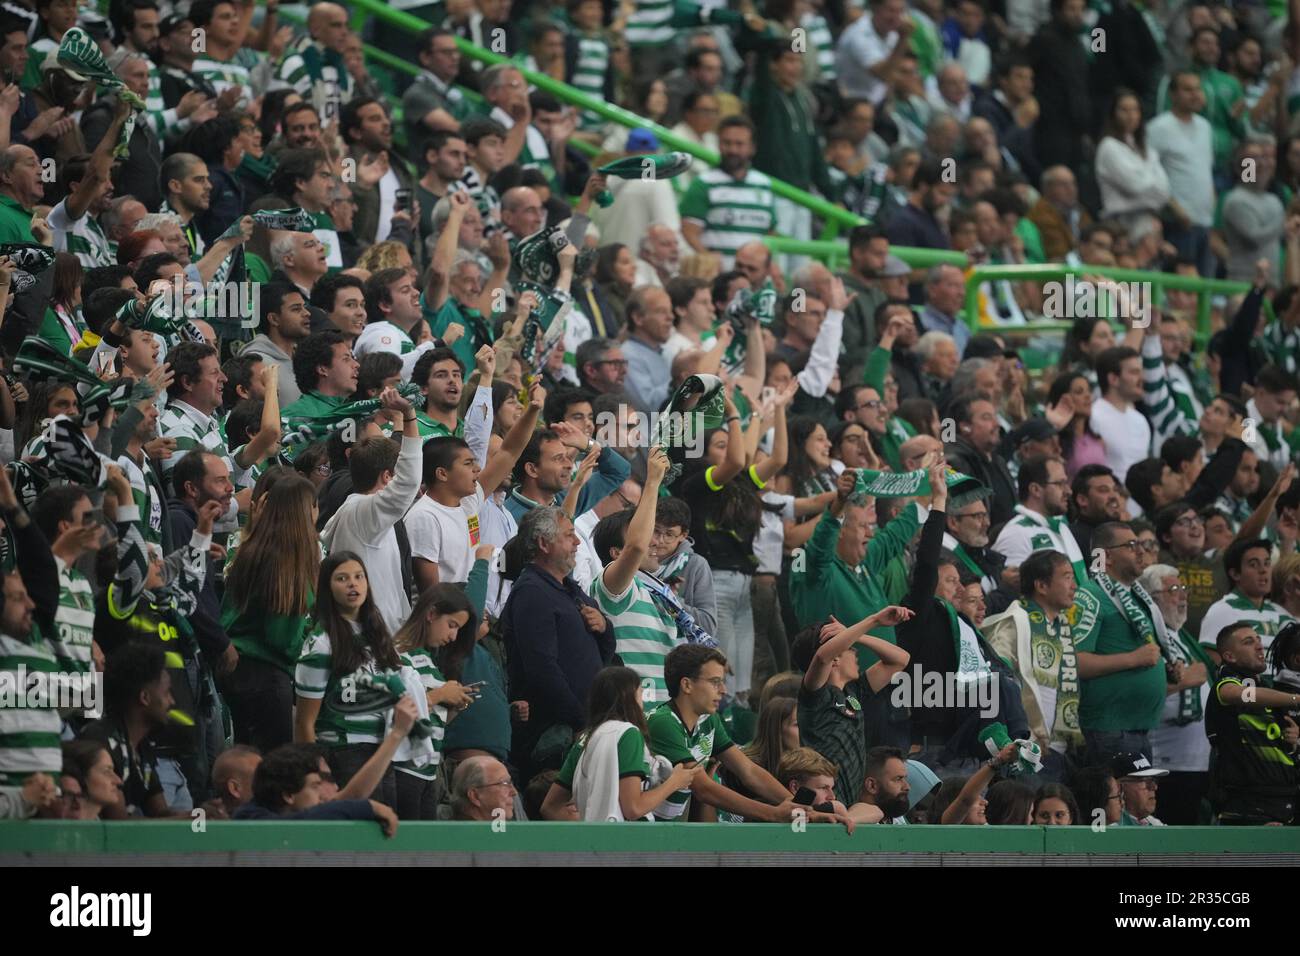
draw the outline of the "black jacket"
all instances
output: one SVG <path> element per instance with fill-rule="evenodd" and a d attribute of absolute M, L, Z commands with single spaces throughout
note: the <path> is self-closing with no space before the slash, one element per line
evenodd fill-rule
<path fill-rule="evenodd" d="M 1038 31 L 1028 48 L 1033 61 L 1035 93 L 1040 105 L 1040 115 L 1035 125 L 1035 152 L 1043 168 L 1062 163 L 1078 173 L 1084 158 L 1084 138 L 1093 132 L 1090 80 L 1091 64 L 1077 34 L 1054 20 Z"/>
<path fill-rule="evenodd" d="M 945 446 L 945 453 L 949 466 L 976 479 L 993 492 L 988 502 L 991 529 L 1003 524 L 1013 516 L 1017 500 L 1015 483 L 1010 474 L 1005 460 L 995 453 L 991 458 L 987 458 L 964 440 L 960 439 Z"/>
<path fill-rule="evenodd" d="M 141 201 L 149 212 L 157 212 L 162 202 L 161 175 L 162 153 L 158 138 L 149 127 L 147 115 L 138 115 L 128 144 L 130 151 L 128 156 L 116 162 L 111 176 L 115 196 L 131 195 Z M 110 96 L 99 99 L 82 114 L 81 127 L 87 148 L 93 151 L 101 141 L 111 125 L 118 98 Z"/>
<path fill-rule="evenodd" d="M 199 595 L 198 608 L 189 620 L 201 652 L 206 659 L 207 665 L 211 668 L 225 653 L 230 641 L 221 624 L 221 602 L 214 583 L 221 574 L 221 567 L 209 556 L 203 588 Z M 197 523 L 197 515 L 194 508 L 184 501 L 172 500 L 168 502 L 168 512 L 173 541 L 189 542 Z"/>

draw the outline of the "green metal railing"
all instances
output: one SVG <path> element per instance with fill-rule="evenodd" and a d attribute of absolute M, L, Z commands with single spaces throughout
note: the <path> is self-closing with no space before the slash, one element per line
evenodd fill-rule
<path fill-rule="evenodd" d="M 979 293 L 984 282 L 1000 280 L 1038 280 L 1049 281 L 1063 278 L 1068 275 L 1083 276 L 1097 275 L 1117 282 L 1149 284 L 1154 292 L 1168 290 L 1196 292 L 1198 296 L 1197 337 L 1203 344 L 1211 335 L 1211 296 L 1240 294 L 1249 291 L 1250 283 L 1200 278 L 1167 273 L 1088 265 L 1072 266 L 1060 262 L 1037 265 L 983 265 L 968 271 L 966 278 L 965 322 L 973 330 L 993 328 L 1006 332 L 1025 332 L 1062 331 L 1070 327 L 1072 321 L 1045 321 L 1016 325 L 981 326 L 979 316 Z"/>
<path fill-rule="evenodd" d="M 510 63 L 518 68 L 527 82 L 564 102 L 630 128 L 642 128 L 654 133 L 663 148 L 687 153 L 715 167 L 719 165 L 720 158 L 716 152 L 704 148 L 641 116 L 588 94 L 553 78 L 524 68 L 507 57 L 477 46 L 457 37 L 456 41 L 463 55 L 489 65 Z M 807 208 L 826 223 L 828 236 L 835 236 L 840 228 L 864 224 L 865 220 L 823 199 L 780 180 L 771 178 L 772 190 L 775 195 Z M 379 0 L 350 0 L 353 27 L 359 32 L 368 15 L 396 27 L 418 33 L 433 25 L 404 11 L 393 10 Z"/>
<path fill-rule="evenodd" d="M 805 256 L 820 260 L 832 268 L 848 263 L 848 245 L 846 240 L 801 240 L 780 236 L 765 236 L 762 240 L 772 252 L 786 255 Z M 965 269 L 969 262 L 964 254 L 947 250 L 891 246 L 890 251 L 915 269 L 923 269 L 942 264 L 952 265 Z"/>

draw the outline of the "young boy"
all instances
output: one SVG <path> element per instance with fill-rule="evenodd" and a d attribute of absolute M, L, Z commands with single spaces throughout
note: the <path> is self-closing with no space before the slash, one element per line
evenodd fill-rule
<path fill-rule="evenodd" d="M 655 575 L 672 587 L 685 609 L 706 633 L 714 635 L 717 625 L 717 608 L 711 569 L 706 559 L 694 553 L 689 535 L 691 512 L 688 504 L 679 497 L 658 498 L 651 547 L 658 564 Z"/>
<path fill-rule="evenodd" d="M 508 131 L 498 122 L 486 116 L 474 116 L 461 124 L 461 136 L 467 147 L 467 164 L 460 182 L 449 187 L 449 192 L 460 187 L 464 188 L 477 205 L 483 220 L 485 236 L 502 227 L 500 216 L 500 198 L 495 189 L 487 183 L 506 164 L 505 141 Z"/>
<path fill-rule="evenodd" d="M 467 581 L 479 540 L 479 513 L 488 494 L 495 490 L 509 474 L 532 434 L 541 408 L 541 388 L 534 387 L 529 406 L 507 435 L 498 451 L 481 468 L 473 452 L 463 439 L 455 437 L 430 438 L 423 446 L 423 478 L 425 490 L 405 516 L 404 521 L 410 543 L 415 580 L 421 592 L 439 582 L 460 583 Z"/>
<path fill-rule="evenodd" d="M 828 133 L 825 154 L 830 181 L 835 191 L 835 199 L 851 211 L 873 220 L 879 213 L 886 199 L 890 169 L 885 163 L 873 163 L 870 156 L 858 150 L 858 145 L 847 126 L 837 126 Z"/>

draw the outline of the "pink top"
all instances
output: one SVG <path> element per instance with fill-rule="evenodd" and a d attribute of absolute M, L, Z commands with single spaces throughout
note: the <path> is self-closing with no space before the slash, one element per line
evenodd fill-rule
<path fill-rule="evenodd" d="M 1106 465 L 1105 443 L 1102 439 L 1085 432 L 1075 437 L 1071 453 L 1066 462 L 1067 476 L 1072 480 L 1076 473 L 1086 465 L 1095 464 Z"/>

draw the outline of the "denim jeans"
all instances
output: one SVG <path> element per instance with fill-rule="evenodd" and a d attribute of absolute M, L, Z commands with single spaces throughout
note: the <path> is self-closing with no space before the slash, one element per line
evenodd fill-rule
<path fill-rule="evenodd" d="M 1144 731 L 1092 731 L 1085 729 L 1083 732 L 1086 744 L 1086 761 L 1088 766 L 1107 766 L 1117 754 L 1140 753 L 1150 759 L 1152 753 L 1149 738 L 1149 733 Z"/>
<path fill-rule="evenodd" d="M 754 626 L 750 585 L 753 576 L 736 571 L 719 570 L 714 572 L 714 587 L 717 604 L 718 625 L 716 638 L 723 653 L 728 658 L 727 695 L 743 697 L 750 691 L 754 649 Z"/>

